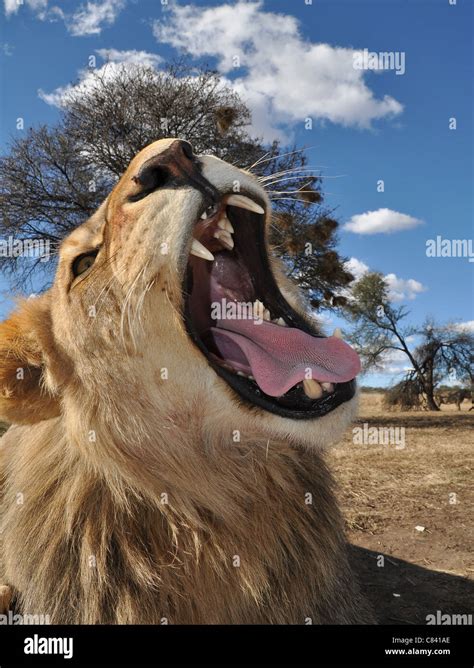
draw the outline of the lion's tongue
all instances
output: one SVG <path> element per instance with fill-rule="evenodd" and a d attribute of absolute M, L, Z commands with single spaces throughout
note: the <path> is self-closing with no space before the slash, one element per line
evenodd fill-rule
<path fill-rule="evenodd" d="M 215 345 L 223 359 L 236 369 L 254 377 L 261 390 L 271 396 L 279 397 L 301 381 L 310 377 L 322 382 L 333 382 L 337 383 L 352 380 L 360 371 L 360 361 L 358 355 L 350 346 L 340 339 L 335 337 L 324 338 L 314 337 L 298 329 L 276 325 L 266 321 L 242 320 L 219 320 L 211 330 Z M 310 368 L 312 376 L 307 376 Z"/>

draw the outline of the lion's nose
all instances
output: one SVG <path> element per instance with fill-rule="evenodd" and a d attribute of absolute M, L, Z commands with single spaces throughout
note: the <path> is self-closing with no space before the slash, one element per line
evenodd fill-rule
<path fill-rule="evenodd" d="M 190 143 L 184 140 L 175 140 L 166 150 L 150 159 L 143 165 L 138 176 L 140 180 L 147 180 L 143 178 L 149 171 L 156 170 L 160 170 L 164 184 L 171 179 L 183 178 L 192 171 L 194 161 L 196 160 Z"/>
<path fill-rule="evenodd" d="M 189 186 L 198 189 L 211 204 L 220 200 L 220 193 L 201 173 L 202 164 L 194 154 L 191 144 L 185 140 L 177 139 L 164 151 L 146 161 L 142 166 L 135 180 L 149 191 L 159 188 L 173 188 Z"/>
<path fill-rule="evenodd" d="M 186 169 L 188 160 L 192 162 L 196 159 L 193 152 L 193 147 L 188 141 L 180 139 L 176 139 L 170 146 L 157 157 L 161 157 L 163 166 L 169 165 L 170 169 L 179 168 Z"/>

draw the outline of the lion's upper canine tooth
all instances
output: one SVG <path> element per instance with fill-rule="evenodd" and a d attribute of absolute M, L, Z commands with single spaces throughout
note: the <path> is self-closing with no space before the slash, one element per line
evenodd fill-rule
<path fill-rule="evenodd" d="M 229 196 L 226 203 L 229 205 L 234 206 L 248 210 L 259 214 L 263 214 L 265 213 L 263 208 L 255 202 L 249 198 L 243 195 L 238 194 L 234 194 Z"/>
<path fill-rule="evenodd" d="M 341 339 L 343 338 L 342 333 L 340 328 L 335 328 L 333 334 L 331 335 L 337 338 Z"/>
<path fill-rule="evenodd" d="M 196 256 L 206 260 L 213 261 L 214 257 L 212 253 L 200 242 L 196 239 L 193 240 L 190 253 Z"/>
<path fill-rule="evenodd" d="M 312 379 L 308 379 L 303 381 L 303 385 L 304 391 L 307 396 L 312 399 L 318 399 L 323 395 L 323 390 L 320 384 L 316 381 Z"/>
<path fill-rule="evenodd" d="M 221 229 L 225 230 L 231 234 L 234 233 L 234 229 L 231 223 L 225 215 L 223 215 L 219 220 L 217 224 L 217 226 Z"/>
<path fill-rule="evenodd" d="M 231 250 L 234 246 L 234 241 L 231 235 L 228 231 L 222 229 L 218 229 L 214 234 L 214 237 L 218 239 L 225 246 Z"/>

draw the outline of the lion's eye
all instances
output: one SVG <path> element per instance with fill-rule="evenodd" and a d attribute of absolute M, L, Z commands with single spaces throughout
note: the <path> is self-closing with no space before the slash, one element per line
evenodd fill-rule
<path fill-rule="evenodd" d="M 72 266 L 72 270 L 74 277 L 76 277 L 84 273 L 90 269 L 94 263 L 98 252 L 97 250 L 80 255 L 75 259 Z"/>

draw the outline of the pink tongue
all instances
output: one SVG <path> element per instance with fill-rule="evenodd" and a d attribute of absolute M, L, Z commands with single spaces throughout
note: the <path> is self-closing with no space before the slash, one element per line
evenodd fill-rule
<path fill-rule="evenodd" d="M 240 320 L 219 320 L 211 330 L 215 344 L 223 358 L 236 369 L 253 376 L 262 391 L 271 396 L 279 397 L 299 382 L 307 378 L 309 368 L 314 379 L 323 382 L 345 382 L 353 379 L 360 371 L 360 361 L 358 355 L 348 344 L 336 337 L 320 338 L 309 335 L 298 329 L 280 326 L 266 321 L 256 324 L 260 321 L 242 319 Z"/>

